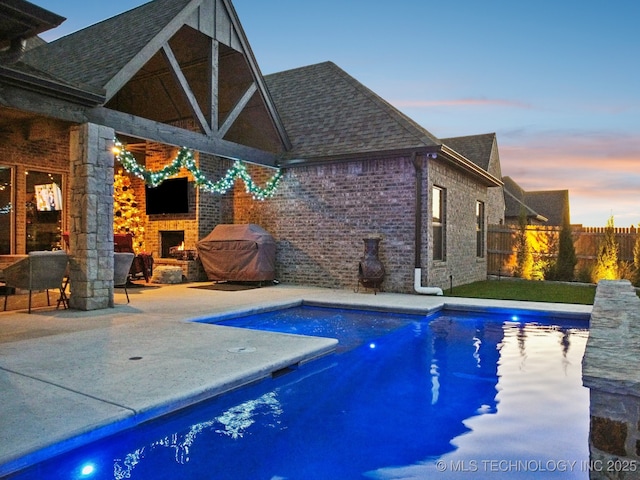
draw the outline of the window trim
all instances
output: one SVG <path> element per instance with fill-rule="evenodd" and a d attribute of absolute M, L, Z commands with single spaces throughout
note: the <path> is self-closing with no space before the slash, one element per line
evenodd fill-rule
<path fill-rule="evenodd" d="M 485 258 L 486 256 L 485 236 L 486 226 L 486 203 L 476 199 L 475 205 L 476 227 L 476 258 Z"/>
<path fill-rule="evenodd" d="M 433 185 L 431 189 L 431 214 L 432 236 L 432 259 L 435 261 L 446 261 L 447 252 L 446 245 L 446 189 L 437 185 Z M 438 201 L 436 205 L 436 198 Z M 436 213 L 436 207 L 438 210 Z"/>

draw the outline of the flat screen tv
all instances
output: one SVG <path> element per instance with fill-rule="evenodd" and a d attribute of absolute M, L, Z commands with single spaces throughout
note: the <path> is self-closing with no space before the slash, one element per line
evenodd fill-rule
<path fill-rule="evenodd" d="M 36 207 L 37 211 L 57 211 L 62 210 L 62 193 L 60 187 L 55 183 L 49 183 L 51 184 L 34 185 L 35 191 Z"/>
<path fill-rule="evenodd" d="M 145 186 L 146 204 L 146 215 L 177 214 L 189 213 L 189 186 L 187 177 L 179 177 L 181 178 L 168 179 L 164 181 L 156 187 Z"/>

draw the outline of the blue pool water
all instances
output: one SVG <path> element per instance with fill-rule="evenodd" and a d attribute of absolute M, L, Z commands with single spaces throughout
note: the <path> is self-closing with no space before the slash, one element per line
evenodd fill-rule
<path fill-rule="evenodd" d="M 581 386 L 581 362 L 588 334 L 586 322 L 543 318 L 445 312 L 430 316 L 409 315 L 310 307 L 295 308 L 218 322 L 225 325 L 337 338 L 341 341 L 337 353 L 303 365 L 291 373 L 244 388 L 98 442 L 36 466 L 11 478 L 119 479 L 320 479 L 531 478 L 566 478 L 587 479 L 589 406 L 588 390 Z"/>

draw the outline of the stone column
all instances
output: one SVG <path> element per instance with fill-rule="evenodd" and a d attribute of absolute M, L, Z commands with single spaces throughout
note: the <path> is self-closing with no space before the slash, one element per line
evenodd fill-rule
<path fill-rule="evenodd" d="M 590 389 L 590 461 L 582 471 L 588 471 L 592 480 L 607 479 L 623 480 L 640 478 L 640 301 L 629 281 L 599 281 L 591 317 L 589 338 L 583 360 L 583 384 Z"/>
<path fill-rule="evenodd" d="M 114 157 L 111 147 L 113 143 L 114 129 L 92 124 L 84 124 L 72 128 L 70 140 L 71 167 L 70 262 L 70 308 L 82 310 L 94 310 L 113 307 L 113 197 Z"/>

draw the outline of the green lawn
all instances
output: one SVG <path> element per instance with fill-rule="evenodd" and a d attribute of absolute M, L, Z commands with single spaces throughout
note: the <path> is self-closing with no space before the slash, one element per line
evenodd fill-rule
<path fill-rule="evenodd" d="M 506 280 L 491 280 L 476 282 L 471 284 L 454 287 L 453 292 L 448 289 L 444 292 L 446 296 L 495 299 L 533 301 L 593 305 L 596 286 L 540 281 L 533 281 L 505 279 Z"/>

